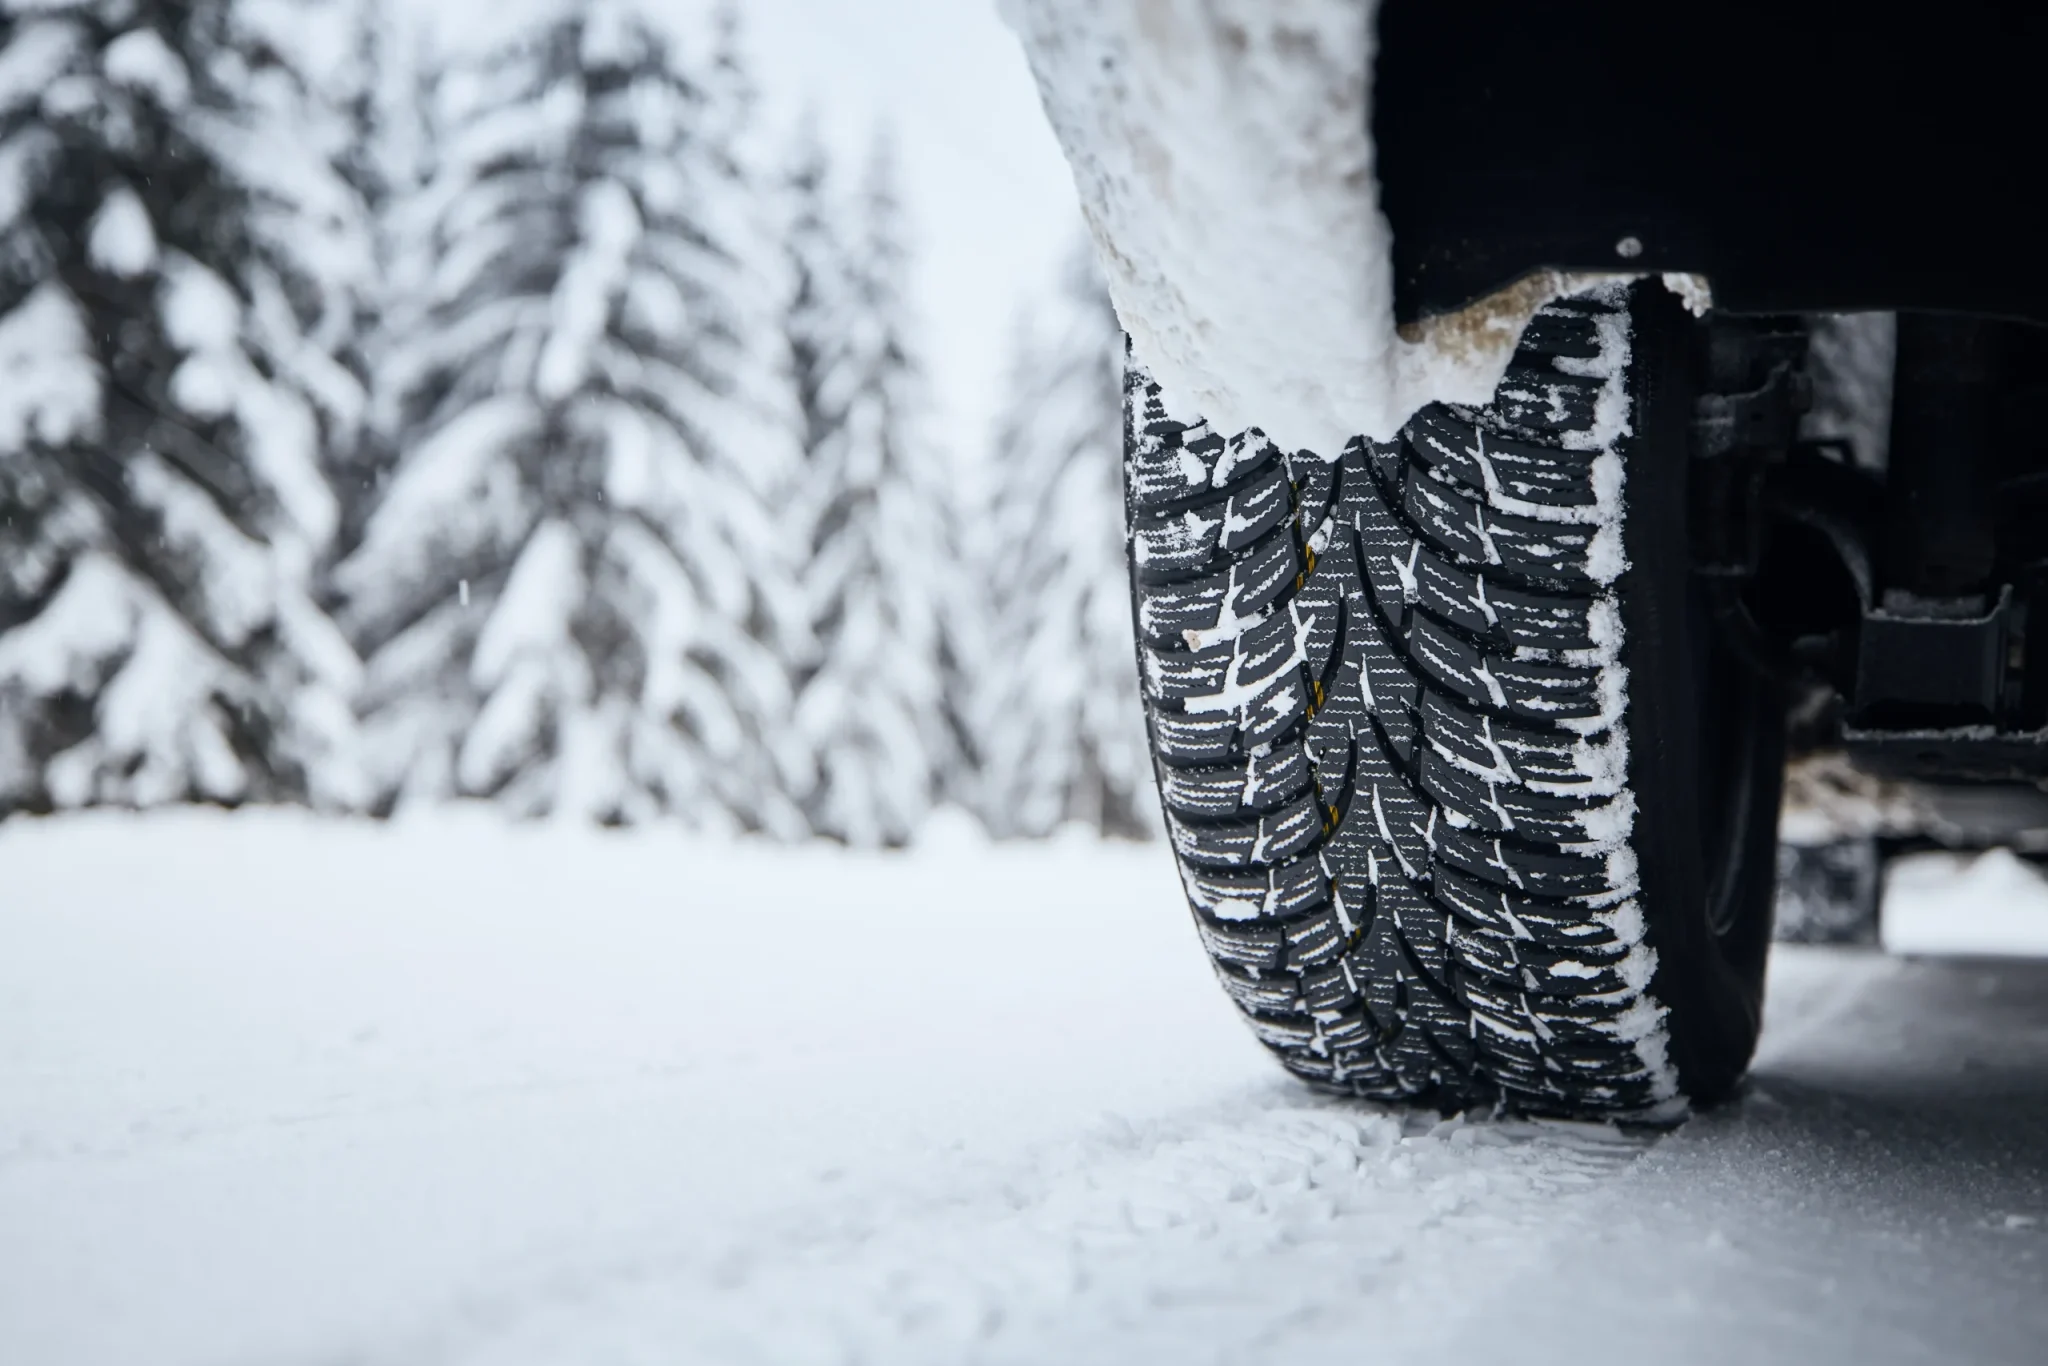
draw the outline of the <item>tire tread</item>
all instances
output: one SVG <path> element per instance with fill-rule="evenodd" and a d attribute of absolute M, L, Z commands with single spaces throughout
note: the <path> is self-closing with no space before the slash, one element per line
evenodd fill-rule
<path fill-rule="evenodd" d="M 1287 1069 L 1313 1084 L 1373 1099 L 1577 1114 L 1642 1115 L 1669 1101 L 1668 1084 L 1636 1045 L 1656 1025 L 1630 861 L 1599 850 L 1587 833 L 1630 799 L 1619 770 L 1621 711 L 1604 693 L 1599 659 L 1614 592 L 1591 572 L 1600 452 L 1583 449 L 1602 381 L 1587 374 L 1616 301 L 1567 299 L 1540 312 L 1488 409 L 1425 408 L 1393 442 L 1353 441 L 1337 460 L 1280 451 L 1256 429 L 1228 437 L 1167 415 L 1157 388 L 1135 367 L 1127 383 L 1128 492 L 1142 673 L 1168 828 L 1200 934 L 1227 992 Z"/>

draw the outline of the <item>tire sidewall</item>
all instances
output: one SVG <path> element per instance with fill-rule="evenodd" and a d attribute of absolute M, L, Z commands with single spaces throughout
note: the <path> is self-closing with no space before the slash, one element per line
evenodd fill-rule
<path fill-rule="evenodd" d="M 1777 824 L 1783 762 L 1782 709 L 1760 679 L 1725 688 L 1703 686 L 1712 639 L 1700 628 L 1689 548 L 1687 507 L 1690 409 L 1696 388 L 1690 317 L 1670 292 L 1648 280 L 1633 288 L 1632 446 L 1624 495 L 1624 538 L 1630 561 L 1619 590 L 1628 678 L 1629 773 L 1636 807 L 1632 837 L 1648 941 L 1657 954 L 1651 995 L 1665 1007 L 1672 1059 L 1682 1090 L 1694 1104 L 1710 1104 L 1728 1094 L 1747 1068 L 1761 1024 L 1765 967 L 1770 943 Z M 1749 798 L 1731 842 L 1736 866 L 1728 871 L 1736 913 L 1726 933 L 1714 933 L 1707 907 L 1714 874 L 1702 850 L 1700 709 L 1708 706 L 1732 719 L 1730 742 L 1745 745 Z M 1750 696 L 1730 695 L 1743 686 L 1757 690 Z"/>

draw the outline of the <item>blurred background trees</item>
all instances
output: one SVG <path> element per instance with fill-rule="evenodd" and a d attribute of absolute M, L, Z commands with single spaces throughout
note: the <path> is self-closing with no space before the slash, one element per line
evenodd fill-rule
<path fill-rule="evenodd" d="M 914 244 L 885 140 L 861 166 L 841 166 L 815 132 L 779 137 L 761 116 L 733 7 L 686 40 L 633 0 L 554 4 L 490 47 L 450 55 L 418 33 L 396 0 L 0 0 L 0 815 L 101 804 L 292 802 L 373 814 L 447 798 L 489 800 L 514 813 L 895 845 L 943 804 L 968 807 L 995 834 L 1036 837 L 1072 821 L 1135 837 L 1152 829 L 1120 539 L 1119 331 L 1084 251 L 1020 324 L 1010 406 L 993 434 L 937 430 L 904 281 Z"/>

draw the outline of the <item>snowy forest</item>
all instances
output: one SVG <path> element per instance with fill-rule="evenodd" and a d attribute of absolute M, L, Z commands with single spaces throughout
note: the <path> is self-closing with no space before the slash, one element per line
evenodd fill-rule
<path fill-rule="evenodd" d="M 562 0 L 486 49 L 455 52 L 418 31 L 403 0 L 0 0 L 0 816 L 93 806 L 280 803 L 381 816 L 424 802 L 488 800 L 512 814 L 886 845 L 903 844 L 941 806 L 968 810 L 997 837 L 1039 837 L 1074 822 L 1133 837 L 1153 828 L 1120 542 L 1118 326 L 1083 250 L 1017 321 L 1007 409 L 992 431 L 938 431 L 906 284 L 915 240 L 885 135 L 852 166 L 804 119 L 769 110 L 750 76 L 742 9 L 728 5 L 685 23 L 652 2 Z"/>

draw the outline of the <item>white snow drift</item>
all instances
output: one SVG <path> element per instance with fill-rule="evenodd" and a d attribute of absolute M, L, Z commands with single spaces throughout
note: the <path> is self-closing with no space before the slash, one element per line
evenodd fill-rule
<path fill-rule="evenodd" d="M 1138 358 L 1169 393 L 1169 408 L 1202 412 L 1221 432 L 1259 426 L 1286 449 L 1308 448 L 1333 458 L 1355 433 L 1385 439 L 1428 401 L 1488 402 L 1529 319 L 1540 305 L 1589 281 L 1547 273 L 1403 337 L 1395 328 L 1389 226 L 1380 210 L 1368 118 L 1376 0 L 999 0 L 1004 14 L 1024 43 L 1050 121 L 1068 158 L 1117 306 Z"/>
<path fill-rule="evenodd" d="M 2029 1362 L 2047 1333 L 2048 964 L 1911 965 L 1870 953 L 1780 952 L 1757 1080 L 1746 1099 L 1659 1141 L 1586 1126 L 1450 1122 L 1321 1099 L 1279 1074 L 1210 979 L 1170 866 L 1157 849 L 1081 842 L 989 847 L 965 840 L 891 857 L 526 825 L 446 812 L 378 827 L 274 811 L 8 822 L 0 845 L 0 1362 L 50 1366 L 804 1363 L 1566 1361 Z"/>

